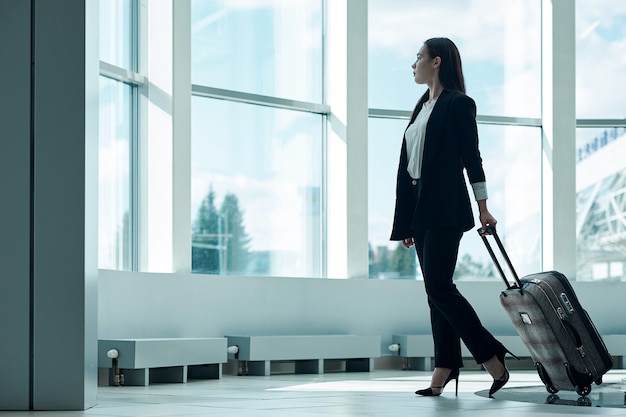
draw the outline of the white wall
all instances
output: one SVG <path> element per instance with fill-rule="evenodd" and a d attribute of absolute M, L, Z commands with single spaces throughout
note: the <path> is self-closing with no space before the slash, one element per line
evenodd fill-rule
<path fill-rule="evenodd" d="M 271 335 L 344 333 L 381 336 L 381 351 L 385 354 L 393 334 L 430 334 L 430 321 L 422 282 L 405 280 L 345 280 L 294 278 L 217 276 L 194 274 L 179 274 L 139 273 L 101 270 L 99 284 L 99 338 L 184 337 L 219 337 L 227 335 Z M 626 283 L 577 283 L 573 283 L 582 304 L 586 308 L 602 334 L 621 333 L 626 335 L 626 306 L 623 301 Z M 503 287 L 501 282 L 461 282 L 456 285 L 475 307 L 486 328 L 498 335 L 514 335 L 515 331 L 499 303 L 499 294 Z"/>

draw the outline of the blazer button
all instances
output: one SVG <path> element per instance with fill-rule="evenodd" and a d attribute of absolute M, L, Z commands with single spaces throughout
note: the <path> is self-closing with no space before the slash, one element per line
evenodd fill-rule
<path fill-rule="evenodd" d="M 417 180 L 412 180 L 412 185 L 416 185 L 417 184 Z"/>

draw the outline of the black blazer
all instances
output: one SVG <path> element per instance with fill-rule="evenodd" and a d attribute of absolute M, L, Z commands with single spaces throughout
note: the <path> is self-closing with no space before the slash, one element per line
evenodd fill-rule
<path fill-rule="evenodd" d="M 400 240 L 414 236 L 415 230 L 457 226 L 466 231 L 474 227 L 475 223 L 463 171 L 466 170 L 471 184 L 486 181 L 478 145 L 478 136 L 476 122 L 476 106 L 474 100 L 464 94 L 444 90 L 437 100 L 427 124 L 423 155 L 421 177 L 417 184 L 418 189 L 415 193 L 413 182 L 407 171 L 408 160 L 405 136 L 403 139 L 397 176 L 395 212 L 391 240 Z M 419 101 L 408 124 L 411 125 L 422 107 L 423 100 Z"/>

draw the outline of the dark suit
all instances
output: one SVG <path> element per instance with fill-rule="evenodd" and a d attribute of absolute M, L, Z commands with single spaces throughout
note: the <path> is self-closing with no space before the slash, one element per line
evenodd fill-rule
<path fill-rule="evenodd" d="M 397 176 L 396 205 L 391 240 L 413 238 L 423 276 L 429 303 L 435 348 L 435 366 L 455 369 L 463 366 L 459 339 L 462 339 L 478 363 L 487 362 L 499 349 L 499 343 L 482 325 L 473 308 L 459 292 L 453 282 L 453 274 L 457 259 L 459 243 L 463 232 L 474 227 L 472 208 L 464 176 L 465 169 L 471 183 L 484 182 L 485 178 L 478 146 L 475 103 L 471 98 L 461 93 L 444 91 L 437 100 L 427 123 L 420 180 L 414 180 L 407 172 L 408 160 L 406 138 L 403 139 Z M 422 106 L 424 100 L 420 100 L 415 108 L 409 125 L 413 123 Z"/>
<path fill-rule="evenodd" d="M 413 237 L 413 231 L 417 229 L 451 226 L 460 226 L 465 232 L 474 226 L 472 210 L 463 172 L 464 167 L 471 183 L 484 182 L 485 178 L 478 146 L 478 137 L 475 119 L 476 109 L 474 101 L 464 94 L 444 91 L 437 100 L 427 125 L 423 156 L 422 169 L 417 193 L 413 192 L 413 180 L 407 172 L 408 159 L 405 139 L 403 140 L 397 176 L 396 208 L 391 240 L 401 240 L 408 237 Z M 409 123 L 412 124 L 423 103 L 419 102 Z M 420 194 L 418 201 L 415 194 Z"/>

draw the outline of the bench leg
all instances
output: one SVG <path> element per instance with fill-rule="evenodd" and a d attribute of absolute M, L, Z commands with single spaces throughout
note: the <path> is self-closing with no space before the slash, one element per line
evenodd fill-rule
<path fill-rule="evenodd" d="M 295 363 L 295 374 L 324 374 L 324 367 L 323 360 L 296 360 Z"/>
<path fill-rule="evenodd" d="M 155 368 L 151 369 L 150 374 L 150 383 L 187 383 L 187 376 L 188 368 L 185 364 L 185 366 L 167 367 L 159 368 Z"/>
<path fill-rule="evenodd" d="M 150 381 L 149 372 L 149 368 L 144 368 L 140 369 L 125 369 L 121 370 L 124 376 L 124 385 L 133 386 L 148 386 Z M 112 384 L 113 370 L 110 368 L 109 375 L 109 382 L 111 386 Z"/>
<path fill-rule="evenodd" d="M 364 358 L 362 359 L 350 359 L 346 360 L 346 372 L 373 372 L 374 368 L 374 358 Z"/>

